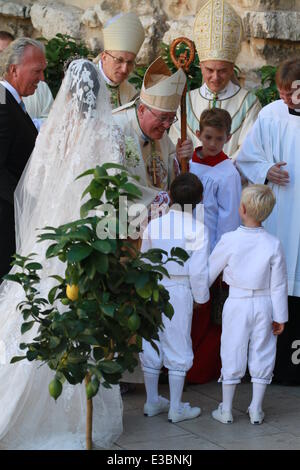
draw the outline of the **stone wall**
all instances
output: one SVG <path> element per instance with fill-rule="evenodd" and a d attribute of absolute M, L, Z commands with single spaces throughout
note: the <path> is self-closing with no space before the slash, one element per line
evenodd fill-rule
<path fill-rule="evenodd" d="M 168 43 L 178 36 L 186 36 L 192 39 L 192 31 L 195 14 L 207 0 L 62 0 L 58 1 L 48 0 L 0 0 L 0 29 L 4 29 L 18 36 L 26 35 L 37 37 L 42 35 L 48 39 L 52 38 L 57 32 L 66 33 L 76 38 L 82 38 L 92 50 L 100 50 L 102 46 L 101 31 L 102 25 L 111 17 L 121 11 L 136 11 L 140 17 L 146 31 L 146 39 L 138 58 L 140 63 L 147 64 L 159 54 L 159 42 L 163 41 Z M 282 59 L 300 52 L 300 0 L 228 0 L 243 19 L 245 33 L 241 52 L 238 57 L 237 64 L 241 69 L 247 86 L 253 86 L 257 81 L 257 69 L 266 64 L 277 65 Z"/>

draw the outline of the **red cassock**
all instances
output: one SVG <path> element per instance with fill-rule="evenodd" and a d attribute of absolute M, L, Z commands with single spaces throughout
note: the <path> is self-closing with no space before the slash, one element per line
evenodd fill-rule
<path fill-rule="evenodd" d="M 192 329 L 191 333 L 194 356 L 193 367 L 187 372 L 187 382 L 192 383 L 203 384 L 219 378 L 221 369 L 220 348 L 221 330 L 221 326 L 213 323 L 211 319 L 211 300 L 205 304 L 195 307 L 193 312 Z M 213 157 L 206 157 L 200 159 L 197 155 L 197 151 L 202 150 L 199 148 L 194 151 L 193 161 L 210 166 L 214 166 L 229 158 L 222 152 Z"/>

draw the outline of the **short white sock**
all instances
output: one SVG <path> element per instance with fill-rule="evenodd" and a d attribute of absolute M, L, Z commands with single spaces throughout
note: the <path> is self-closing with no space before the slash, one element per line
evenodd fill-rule
<path fill-rule="evenodd" d="M 258 383 L 253 381 L 252 386 L 252 399 L 251 403 L 249 407 L 252 410 L 262 411 L 262 405 L 267 385 L 267 384 Z"/>
<path fill-rule="evenodd" d="M 170 408 L 173 409 L 179 409 L 181 404 L 183 389 L 185 380 L 185 376 L 179 375 L 174 375 L 169 372 L 168 377 L 169 381 L 170 397 Z"/>
<path fill-rule="evenodd" d="M 236 384 L 226 384 L 222 383 L 222 410 L 224 411 L 231 412 L 232 410 L 232 405 L 235 391 L 236 387 Z"/>
<path fill-rule="evenodd" d="M 153 373 L 145 372 L 144 370 L 144 380 L 147 398 L 147 402 L 150 403 L 156 403 L 158 400 L 158 389 L 159 375 L 160 371 L 158 369 L 157 373 Z"/>

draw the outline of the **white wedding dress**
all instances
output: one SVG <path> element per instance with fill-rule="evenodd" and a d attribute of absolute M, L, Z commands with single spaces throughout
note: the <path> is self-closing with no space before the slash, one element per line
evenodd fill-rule
<path fill-rule="evenodd" d="M 69 222 L 80 217 L 81 194 L 89 182 L 89 176 L 74 182 L 77 176 L 88 169 L 107 162 L 122 163 L 123 138 L 119 130 L 113 125 L 110 106 L 105 84 L 93 64 L 85 60 L 76 60 L 70 65 L 46 123 L 38 136 L 34 150 L 20 181 L 15 194 L 16 232 L 17 252 L 22 255 L 37 253 L 36 261 L 42 261 L 45 270 L 40 271 L 42 281 L 39 287 L 41 296 L 45 297 L 54 281 L 48 277 L 53 274 L 63 274 L 65 267 L 56 257 L 44 263 L 44 255 L 47 243 L 36 243 L 37 229 Z M 24 355 L 24 351 L 19 350 L 19 344 L 33 338 L 36 334 L 36 328 L 21 336 L 20 329 L 23 318 L 16 306 L 25 297 L 22 289 L 17 283 L 4 281 L 0 288 L 0 389 L 0 449 L 85 449 L 85 414 L 86 401 L 84 385 L 72 386 L 65 381 L 62 394 L 56 402 L 49 396 L 48 385 L 55 373 L 45 365 L 36 361 L 30 362 L 26 360 L 10 365 L 10 359 L 16 355 Z M 94 399 L 93 440 L 97 447 L 108 447 L 122 434 L 122 401 L 118 385 L 109 390 L 100 386 L 99 392 Z"/>

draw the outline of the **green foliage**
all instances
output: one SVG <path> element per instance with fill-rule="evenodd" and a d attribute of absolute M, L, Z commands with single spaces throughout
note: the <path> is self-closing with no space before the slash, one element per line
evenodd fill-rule
<path fill-rule="evenodd" d="M 277 89 L 275 80 L 277 68 L 274 66 L 267 65 L 260 68 L 261 82 L 261 87 L 256 90 L 256 94 L 262 106 L 265 106 L 270 103 L 274 101 L 279 99 L 279 94 Z"/>
<path fill-rule="evenodd" d="M 100 380 L 105 388 L 119 382 L 124 370 L 133 371 L 137 363 L 136 354 L 142 350 L 142 337 L 151 342 L 158 337 L 159 330 L 163 328 L 162 311 L 170 319 L 174 311 L 169 301 L 169 292 L 159 283 L 163 275 L 169 276 L 163 264 L 171 260 L 181 264 L 189 257 L 184 250 L 174 249 L 169 258 L 164 250 L 152 249 L 145 253 L 139 253 L 123 234 L 124 226 L 117 224 L 111 231 L 111 220 L 119 220 L 119 196 L 125 196 L 133 202 L 140 193 L 137 187 L 128 181 L 128 174 L 122 166 L 106 164 L 85 172 L 81 177 L 92 174 L 92 178 L 84 193 L 91 198 L 81 207 L 81 219 L 56 227 L 45 227 L 38 237 L 39 241 L 50 243 L 46 253 L 46 259 L 58 257 L 65 267 L 64 276 L 52 275 L 56 283 L 49 292 L 47 298 L 41 298 L 39 291 L 40 277 L 38 273 L 42 268 L 42 264 L 34 262 L 34 252 L 26 257 L 16 254 L 14 264 L 19 269 L 13 274 L 7 275 L 6 279 L 16 282 L 24 288 L 25 298 L 17 307 L 23 316 L 22 334 L 35 328 L 31 341 L 20 345 L 25 355 L 12 358 L 13 363 L 24 359 L 46 363 L 56 374 L 49 386 L 50 395 L 56 399 L 60 396 L 65 379 L 74 385 L 82 382 L 86 376 L 91 379 L 86 386 L 87 399 L 97 394 Z M 106 204 L 110 204 L 114 212 L 105 211 L 99 216 L 90 211 L 103 204 L 102 194 L 105 198 Z M 99 222 L 107 235 L 106 239 L 99 239 Z M 67 286 L 76 286 L 76 295 L 68 296 Z M 112 168 L 118 168 L 119 172 L 112 177 L 107 171 Z M 102 197 L 94 198 L 96 189 Z"/>
<path fill-rule="evenodd" d="M 55 37 L 48 41 L 43 38 L 38 38 L 45 43 L 46 52 L 47 66 L 45 73 L 45 79 L 49 86 L 54 96 L 55 97 L 60 87 L 64 74 L 63 68 L 65 61 L 74 56 L 85 57 L 92 57 L 91 51 L 81 41 L 77 41 L 69 35 L 57 33 Z"/>

